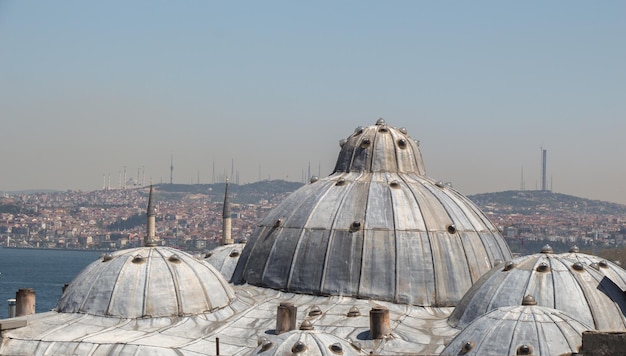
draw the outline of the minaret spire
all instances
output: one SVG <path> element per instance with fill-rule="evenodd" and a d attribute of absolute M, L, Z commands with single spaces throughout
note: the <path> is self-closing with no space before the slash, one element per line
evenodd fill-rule
<path fill-rule="evenodd" d="M 155 236 L 155 208 L 153 202 L 153 186 L 151 181 L 150 187 L 149 198 L 147 208 L 147 235 L 144 242 L 144 247 L 155 247 L 156 243 L 154 238 Z"/>
<path fill-rule="evenodd" d="M 222 241 L 222 245 L 233 244 L 234 242 L 231 236 L 232 230 L 231 211 L 230 207 L 229 194 L 229 182 L 228 177 L 226 178 L 225 193 L 223 211 L 223 228 Z"/>

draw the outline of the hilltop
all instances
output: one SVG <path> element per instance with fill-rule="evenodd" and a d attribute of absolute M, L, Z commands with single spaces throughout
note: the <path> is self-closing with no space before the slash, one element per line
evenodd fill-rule
<path fill-rule="evenodd" d="M 304 184 L 297 182 L 293 182 L 282 180 L 265 180 L 241 185 L 229 183 L 229 191 L 231 198 L 231 202 L 239 204 L 246 204 L 257 203 L 261 200 L 266 200 L 270 201 L 275 198 L 293 192 L 299 188 Z M 214 184 L 162 184 L 154 185 L 157 196 L 166 200 L 176 200 L 187 195 L 200 194 L 212 196 L 214 201 L 219 201 L 223 199 L 225 190 L 225 183 L 218 183 Z"/>
<path fill-rule="evenodd" d="M 622 215 L 626 216 L 626 205 L 604 201 L 587 199 L 574 196 L 546 191 L 505 191 L 501 192 L 486 193 L 471 195 L 467 196 L 485 212 L 490 212 L 525 215 L 548 211 L 552 213 L 561 212 L 602 215 Z"/>

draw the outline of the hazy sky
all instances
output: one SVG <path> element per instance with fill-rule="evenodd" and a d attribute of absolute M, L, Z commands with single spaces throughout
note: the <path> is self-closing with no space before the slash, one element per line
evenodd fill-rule
<path fill-rule="evenodd" d="M 286 1 L 0 1 L 0 190 L 41 189 L 102 189 L 104 176 L 111 176 L 111 186 L 119 186 L 119 172 L 126 167 L 128 177 L 137 177 L 138 168 L 157 183 L 170 181 L 170 156 L 174 157 L 174 183 L 212 183 L 213 163 L 217 174 L 230 174 L 232 160 L 243 184 L 262 178 L 300 180 L 310 161 L 313 173 L 330 174 L 339 151 L 339 140 L 350 135 L 357 126 L 373 125 L 380 116 L 394 127 L 406 127 L 410 136 L 420 141 L 428 176 L 451 183 L 464 194 L 520 189 L 522 166 L 527 190 L 540 186 L 540 146 L 548 149 L 548 176 L 556 192 L 626 204 L 626 1 L 436 1 L 342 1 L 316 2 Z"/>

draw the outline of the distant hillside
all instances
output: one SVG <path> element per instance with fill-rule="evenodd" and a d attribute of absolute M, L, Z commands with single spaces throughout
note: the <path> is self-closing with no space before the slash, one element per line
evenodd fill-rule
<path fill-rule="evenodd" d="M 297 182 L 292 182 L 281 180 L 265 180 L 242 185 L 229 184 L 229 191 L 231 198 L 231 202 L 243 204 L 252 203 L 257 203 L 262 199 L 270 200 L 276 196 L 295 191 L 304 184 Z M 225 183 L 219 183 L 217 184 L 160 184 L 154 186 L 160 198 L 176 200 L 184 195 L 191 194 L 204 194 L 213 196 L 219 200 L 223 199 L 225 188 Z"/>
<path fill-rule="evenodd" d="M 31 190 L 11 191 L 0 191 L 0 195 L 20 195 L 25 194 L 48 193 L 52 193 L 59 192 L 59 190 L 43 189 L 29 189 Z"/>
<path fill-rule="evenodd" d="M 505 192 L 486 193 L 473 195 L 469 195 L 468 198 L 478 205 L 483 211 L 498 211 L 503 213 L 532 214 L 543 211 L 573 211 L 588 214 L 611 215 L 626 215 L 626 205 L 596 200 L 592 200 L 559 193 L 555 193 L 547 191 L 503 191 Z"/>

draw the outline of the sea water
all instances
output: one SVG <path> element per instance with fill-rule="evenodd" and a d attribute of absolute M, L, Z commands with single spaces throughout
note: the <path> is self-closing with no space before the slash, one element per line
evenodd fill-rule
<path fill-rule="evenodd" d="M 62 294 L 63 285 L 69 283 L 87 266 L 98 259 L 102 252 L 65 250 L 39 249 L 14 249 L 0 248 L 0 319 L 8 318 L 8 299 L 14 299 L 18 290 L 22 288 L 34 288 L 36 295 L 36 312 L 39 313 L 51 310 L 55 307 Z"/>

